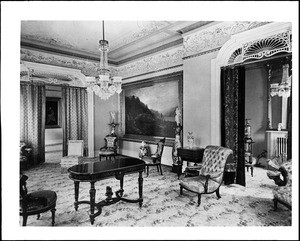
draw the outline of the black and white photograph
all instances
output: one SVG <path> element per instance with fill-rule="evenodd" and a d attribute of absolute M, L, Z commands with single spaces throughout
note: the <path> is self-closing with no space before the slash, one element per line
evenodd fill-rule
<path fill-rule="evenodd" d="M 299 203 L 298 96 L 299 86 L 298 49 L 299 45 L 298 18 L 298 2 L 288 1 L 224 1 L 206 2 L 202 1 L 86 2 L 56 2 L 1 2 L 1 63 L 2 193 L 2 239 L 23 240 L 62 239 L 141 240 L 145 239 L 164 240 L 214 240 L 253 240 L 299 240 Z"/>

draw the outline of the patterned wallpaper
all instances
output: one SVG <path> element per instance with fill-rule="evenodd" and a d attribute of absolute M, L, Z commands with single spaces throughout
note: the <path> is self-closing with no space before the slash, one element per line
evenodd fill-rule
<path fill-rule="evenodd" d="M 245 21 L 241 22 L 235 21 L 237 22 L 222 22 L 184 37 L 183 46 L 178 46 L 172 49 L 170 49 L 152 56 L 137 60 L 137 61 L 122 65 L 118 67 L 110 67 L 112 75 L 118 75 L 127 78 L 134 76 L 157 71 L 183 64 L 183 58 L 192 57 L 195 55 L 219 48 L 230 39 L 232 35 L 258 27 L 266 24 L 270 22 L 253 22 Z M 27 49 L 21 48 L 21 60 L 67 67 L 81 70 L 84 75 L 89 76 L 97 76 L 98 62 L 52 54 Z"/>

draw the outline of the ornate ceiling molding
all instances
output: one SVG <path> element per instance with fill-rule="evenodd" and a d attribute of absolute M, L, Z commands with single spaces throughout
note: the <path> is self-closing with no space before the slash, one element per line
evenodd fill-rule
<path fill-rule="evenodd" d="M 245 36 L 251 35 L 251 31 L 256 30 L 258 26 L 264 27 L 269 24 L 265 22 L 222 22 L 205 29 L 201 29 L 188 35 L 184 36 L 184 40 L 182 45 L 175 46 L 147 56 L 142 56 L 137 60 L 118 66 L 118 67 L 110 65 L 111 74 L 121 76 L 125 79 L 130 79 L 131 77 L 138 76 L 152 72 L 155 72 L 173 67 L 182 65 L 185 59 L 191 58 L 214 51 L 221 51 L 222 47 L 227 44 L 228 40 L 237 35 L 239 40 Z M 98 61 L 93 61 L 85 59 L 81 59 L 64 56 L 37 51 L 25 48 L 21 48 L 21 60 L 25 61 L 65 67 L 79 70 L 86 76 L 98 76 L 99 66 Z M 252 39 L 253 42 L 248 46 L 244 46 L 244 50 L 240 44 L 240 49 L 235 49 L 228 58 L 227 61 L 236 62 L 242 60 L 241 52 L 243 50 L 248 53 L 243 57 L 253 58 L 256 50 L 260 45 L 264 45 L 265 49 L 275 45 L 283 48 L 287 40 L 284 36 L 277 36 L 278 41 L 267 41 L 263 42 L 256 38 Z M 278 32 L 273 34 L 275 35 L 279 33 Z M 247 43 L 250 43 L 249 39 Z"/>
<path fill-rule="evenodd" d="M 169 27 L 170 27 L 170 21 L 153 21 L 147 22 L 139 21 L 141 22 L 137 22 L 138 26 L 138 30 L 128 35 L 117 41 L 111 41 L 111 48 L 115 50 L 119 48 L 128 44 L 136 41 L 152 34 L 164 28 Z"/>
<path fill-rule="evenodd" d="M 276 54 L 281 53 L 292 53 L 292 44 L 291 31 L 292 30 L 288 29 L 283 32 L 270 36 L 252 41 L 247 42 L 242 44 L 243 45 L 233 52 L 228 61 L 228 64 L 233 64 L 242 63 L 248 60 L 253 59 L 261 59 L 265 57 L 270 57 Z"/>
<path fill-rule="evenodd" d="M 186 36 L 185 35 L 183 44 L 184 48 L 184 56 L 185 58 L 190 56 L 199 54 L 199 53 L 218 48 L 225 44 L 231 37 L 231 36 L 236 34 L 242 32 L 267 24 L 269 22 L 251 22 L 249 21 L 245 22 L 241 22 L 235 21 L 237 22 L 222 22 L 218 24 L 211 26 L 210 28 L 204 29 Z"/>
<path fill-rule="evenodd" d="M 42 82 L 48 84 L 55 84 L 75 86 L 86 87 L 86 80 L 85 82 L 86 77 L 82 74 L 80 70 L 67 68 L 56 66 L 43 64 L 24 61 L 21 61 L 20 74 L 20 80 L 25 81 Z"/>
<path fill-rule="evenodd" d="M 257 28 L 242 32 L 238 34 L 231 36 L 230 40 L 225 43 L 220 50 L 216 59 L 217 65 L 222 66 L 226 66 L 230 64 L 239 63 L 243 62 L 250 59 L 255 59 L 264 57 L 268 57 L 275 54 L 279 51 L 286 52 L 292 52 L 291 29 L 291 23 L 287 22 L 273 22 L 275 23 L 270 23 Z"/>
<path fill-rule="evenodd" d="M 166 51 L 152 56 L 148 57 L 142 59 L 122 66 L 118 68 L 117 69 L 117 75 L 124 77 L 122 78 L 127 78 L 151 72 L 155 72 L 160 70 L 169 68 L 175 66 L 182 65 L 183 49 L 182 45 L 178 47 L 173 49 L 171 49 Z"/>
<path fill-rule="evenodd" d="M 97 72 L 99 67 L 99 63 L 95 61 L 86 60 L 75 58 L 52 54 L 38 51 L 29 49 L 21 48 L 21 61 L 24 61 L 37 63 L 63 67 L 75 69 L 79 70 L 86 76 L 97 76 L 98 74 Z"/>

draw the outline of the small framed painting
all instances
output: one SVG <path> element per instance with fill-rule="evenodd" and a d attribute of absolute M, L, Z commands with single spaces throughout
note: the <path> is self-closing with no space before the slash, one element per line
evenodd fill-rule
<path fill-rule="evenodd" d="M 61 100 L 60 98 L 48 97 L 46 99 L 46 104 L 45 123 L 45 128 L 61 128 Z"/>

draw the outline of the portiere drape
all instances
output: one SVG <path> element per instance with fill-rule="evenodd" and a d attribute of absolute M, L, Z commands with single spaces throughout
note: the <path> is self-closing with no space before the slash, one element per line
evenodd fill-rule
<path fill-rule="evenodd" d="M 29 164 L 34 165 L 45 162 L 45 143 L 44 139 L 45 127 L 45 86 L 41 85 L 27 84 L 20 84 L 20 141 L 24 141 L 26 144 L 32 148 L 32 158 Z"/>
<path fill-rule="evenodd" d="M 233 150 L 233 168 L 231 165 L 230 169 L 236 169 L 236 174 L 235 179 L 236 183 L 245 186 L 245 170 L 244 147 L 244 139 L 245 117 L 245 70 L 243 66 L 239 66 L 235 67 L 226 67 L 221 70 L 221 98 L 222 118 L 221 122 L 222 124 L 221 128 L 222 132 L 221 137 L 222 142 L 222 146 L 229 148 Z"/>
<path fill-rule="evenodd" d="M 88 108 L 87 93 L 86 89 L 82 88 L 70 87 L 62 87 L 62 101 L 63 123 L 62 121 L 63 127 L 63 155 L 66 156 L 67 154 L 67 144 L 68 140 L 84 140 L 84 152 L 86 156 L 88 152 Z"/>
<path fill-rule="evenodd" d="M 288 133 L 287 150 L 287 158 L 290 159 L 292 158 L 292 92 L 290 96 L 288 99 L 288 110 L 287 127 Z"/>

